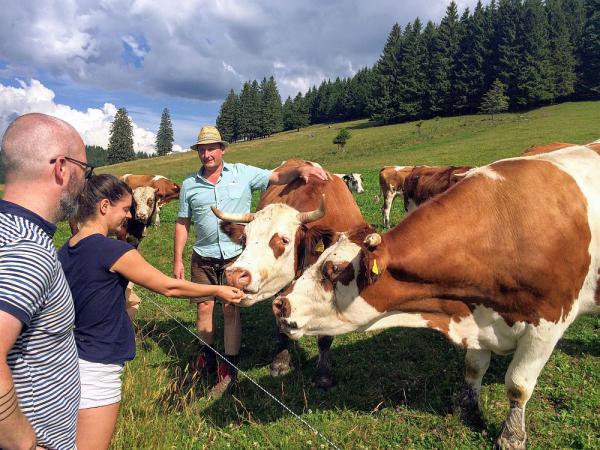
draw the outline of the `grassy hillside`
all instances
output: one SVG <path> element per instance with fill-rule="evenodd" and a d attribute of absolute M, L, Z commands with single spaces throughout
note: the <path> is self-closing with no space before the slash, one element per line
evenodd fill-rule
<path fill-rule="evenodd" d="M 491 448 L 508 409 L 502 380 L 511 357 L 494 357 L 485 379 L 481 400 L 486 422 L 484 430 L 471 428 L 449 412 L 452 395 L 462 386 L 464 353 L 432 330 L 390 329 L 373 333 L 355 333 L 335 338 L 332 354 L 337 385 L 327 392 L 314 389 L 310 381 L 317 354 L 316 341 L 307 337 L 294 345 L 293 360 L 296 369 L 283 378 L 270 378 L 268 368 L 275 332 L 269 301 L 242 311 L 243 343 L 240 365 L 243 370 L 342 448 Z M 194 329 L 195 313 L 187 301 L 160 297 L 140 288 L 139 295 L 146 300 L 137 319 L 138 355 L 126 368 L 122 408 L 114 443 L 115 449 L 178 448 L 325 448 L 326 444 L 244 378 L 234 396 L 217 400 L 206 399 L 207 386 L 201 381 L 191 381 L 184 376 L 196 346 L 192 336 L 149 300 L 157 302 L 190 329 Z M 426 120 L 419 129 L 412 123 L 373 128 L 367 121 L 316 126 L 255 141 L 231 145 L 225 158 L 265 167 L 274 167 L 283 160 L 295 157 L 313 160 L 335 172 L 358 171 L 364 173 L 366 192 L 356 197 L 366 219 L 379 227 L 381 220 L 377 173 L 382 164 L 484 164 L 500 158 L 514 156 L 530 145 L 559 141 L 585 143 L 600 138 L 600 101 L 553 106 L 521 114 L 505 114 L 494 117 L 472 116 Z M 530 448 L 599 448 L 600 442 L 600 317 L 586 317 L 577 321 L 559 344 L 542 373 L 526 412 Z M 191 152 L 102 168 L 104 172 L 161 174 L 179 181 L 199 168 L 196 153 Z M 151 229 L 140 249 L 148 260 L 168 274 L 171 269 L 173 227 L 177 203 L 165 208 L 160 229 Z M 344 153 L 339 153 L 331 141 L 343 125 L 353 134 Z M 395 205 L 392 223 L 401 219 L 401 200 Z M 68 235 L 63 225 L 56 239 L 60 245 Z"/>

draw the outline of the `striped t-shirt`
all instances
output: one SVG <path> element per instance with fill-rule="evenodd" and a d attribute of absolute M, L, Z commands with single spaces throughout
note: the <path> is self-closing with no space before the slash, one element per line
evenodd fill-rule
<path fill-rule="evenodd" d="M 73 335 L 74 307 L 70 291 L 57 257 L 51 237 L 56 227 L 27 209 L 10 202 L 0 200 L 0 310 L 7 312 L 22 322 L 23 327 L 7 358 L 12 374 L 19 403 L 21 410 L 33 426 L 39 446 L 54 449 L 71 449 L 75 447 L 76 422 L 80 396 L 80 389 L 77 352 Z"/>

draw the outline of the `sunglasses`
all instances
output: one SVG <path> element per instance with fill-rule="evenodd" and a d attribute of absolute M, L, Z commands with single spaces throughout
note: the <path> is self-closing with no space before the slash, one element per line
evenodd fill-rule
<path fill-rule="evenodd" d="M 73 158 L 67 157 L 69 156 L 64 156 L 64 159 L 77 165 L 83 169 L 84 171 L 84 177 L 87 181 L 93 175 L 93 171 L 95 167 L 91 165 Z M 50 164 L 54 164 L 57 160 L 57 158 L 54 158 L 50 160 Z"/>

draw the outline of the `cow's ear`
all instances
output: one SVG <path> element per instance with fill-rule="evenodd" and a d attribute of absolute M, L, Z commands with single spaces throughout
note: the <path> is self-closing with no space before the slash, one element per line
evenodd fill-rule
<path fill-rule="evenodd" d="M 304 243 L 306 253 L 309 258 L 312 259 L 311 263 L 315 261 L 320 255 L 326 249 L 336 242 L 337 242 L 339 234 L 332 229 L 320 227 L 313 227 L 305 230 Z"/>
<path fill-rule="evenodd" d="M 243 240 L 245 225 L 228 221 L 221 221 L 220 227 L 223 232 L 234 242 L 241 245 L 243 244 Z"/>

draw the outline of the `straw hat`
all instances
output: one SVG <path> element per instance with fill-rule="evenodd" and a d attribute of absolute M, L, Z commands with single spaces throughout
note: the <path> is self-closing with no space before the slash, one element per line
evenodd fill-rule
<path fill-rule="evenodd" d="M 221 139 L 221 136 L 217 128 L 212 126 L 205 126 L 202 127 L 198 136 L 198 139 L 196 144 L 190 146 L 190 148 L 194 150 L 198 150 L 199 146 L 209 144 L 219 143 L 226 147 L 229 143 Z"/>

